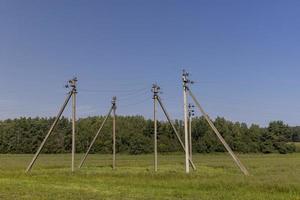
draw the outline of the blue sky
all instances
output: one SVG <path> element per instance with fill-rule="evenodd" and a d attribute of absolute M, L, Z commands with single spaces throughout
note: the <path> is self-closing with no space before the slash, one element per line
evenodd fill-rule
<path fill-rule="evenodd" d="M 148 118 L 152 116 L 151 84 L 157 82 L 162 88 L 162 97 L 166 106 L 173 118 L 181 119 L 183 111 L 182 100 L 181 71 L 184 67 L 191 73 L 191 77 L 196 83 L 191 88 L 211 117 L 222 116 L 231 120 L 265 125 L 272 120 L 282 120 L 292 125 L 300 125 L 300 1 L 259 0 L 255 1 L 238 0 L 154 1 L 127 0 L 87 1 L 66 1 L 0 0 L 0 119 L 28 116 L 52 116 L 56 114 L 65 97 L 67 90 L 63 87 L 68 79 L 78 76 L 78 117 L 106 114 L 112 95 L 119 96 L 118 113 L 131 115 L 140 114 Z M 69 116 L 69 107 L 64 115 Z"/>

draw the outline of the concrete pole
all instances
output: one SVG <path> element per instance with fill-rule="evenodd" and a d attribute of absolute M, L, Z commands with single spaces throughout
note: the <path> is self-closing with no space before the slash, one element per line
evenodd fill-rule
<path fill-rule="evenodd" d="M 183 86 L 183 94 L 184 112 L 184 130 L 185 136 L 184 134 L 185 142 L 185 159 L 186 173 L 189 173 L 190 169 L 189 171 L 189 138 L 188 121 L 188 113 L 187 96 L 187 84 L 189 83 L 188 76 L 190 75 L 183 70 L 182 78 Z"/>
<path fill-rule="evenodd" d="M 192 115 L 191 117 L 192 113 L 189 113 L 189 154 L 191 161 L 192 159 Z"/>
<path fill-rule="evenodd" d="M 189 167 L 189 146 L 188 129 L 188 120 L 187 111 L 188 113 L 187 108 L 187 96 L 185 82 L 184 84 L 183 92 L 184 102 L 184 124 L 185 140 L 185 163 L 186 173 L 189 173 L 190 172 Z"/>
<path fill-rule="evenodd" d="M 156 103 L 157 99 L 156 94 L 153 99 L 154 99 L 154 168 L 156 173 L 158 170 L 158 166 L 157 151 L 157 126 L 156 111 Z"/>
<path fill-rule="evenodd" d="M 153 84 L 151 92 L 152 90 L 153 94 L 153 100 L 154 110 L 153 114 L 154 128 L 154 171 L 157 172 L 158 170 L 158 165 L 157 148 L 157 118 L 156 118 L 158 95 L 160 88 L 157 84 Z"/>
<path fill-rule="evenodd" d="M 116 97 L 113 97 L 112 103 L 113 109 L 113 162 L 112 166 L 114 170 L 116 167 Z"/>
<path fill-rule="evenodd" d="M 72 94 L 73 92 L 72 99 L 72 160 L 71 169 L 73 173 L 74 171 L 75 154 L 76 149 L 75 144 L 76 125 L 76 89 L 73 89 Z"/>
<path fill-rule="evenodd" d="M 41 144 L 39 148 L 34 156 L 32 160 L 28 166 L 26 170 L 26 173 L 30 171 L 35 162 L 39 155 L 46 142 L 48 138 L 51 134 L 62 114 L 70 99 L 72 95 L 72 90 L 68 95 L 58 114 L 55 120 L 51 126 L 47 134 Z"/>
<path fill-rule="evenodd" d="M 172 121 L 169 115 L 162 102 L 163 101 L 161 101 L 159 96 L 157 96 L 157 101 L 162 109 L 166 117 L 174 132 L 184 152 L 186 151 L 185 147 L 181 139 L 179 134 L 174 125 L 172 122 Z M 189 161 L 193 169 L 196 170 L 196 167 L 191 159 L 189 159 Z"/>

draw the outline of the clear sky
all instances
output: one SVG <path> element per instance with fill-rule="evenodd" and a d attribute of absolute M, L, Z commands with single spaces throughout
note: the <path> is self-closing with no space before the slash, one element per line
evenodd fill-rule
<path fill-rule="evenodd" d="M 66 81 L 74 76 L 78 76 L 78 117 L 106 114 L 113 94 L 119 96 L 118 113 L 132 115 L 139 114 L 148 118 L 152 116 L 151 84 L 155 82 L 161 86 L 163 91 L 161 95 L 166 106 L 173 118 L 182 119 L 183 108 L 182 103 L 181 71 L 184 67 L 191 73 L 191 77 L 196 83 L 191 88 L 211 117 L 222 116 L 230 120 L 266 125 L 270 120 L 282 120 L 292 125 L 300 125 L 300 0 L 258 0 L 254 1 L 242 0 L 199 0 L 195 1 L 163 0 L 152 1 L 130 0 L 85 1 L 71 0 L 52 0 L 46 1 L 34 0 L 0 0 L 0 119 L 13 118 L 23 116 L 54 116 L 63 102 L 67 91 L 64 87 Z M 64 115 L 69 116 L 69 108 Z"/>

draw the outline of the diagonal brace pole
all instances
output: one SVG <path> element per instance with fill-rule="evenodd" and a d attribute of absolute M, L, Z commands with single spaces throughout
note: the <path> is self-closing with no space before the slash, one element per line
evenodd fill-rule
<path fill-rule="evenodd" d="M 72 96 L 74 91 L 72 91 L 74 90 L 70 91 L 68 96 L 67 97 L 58 114 L 55 120 L 49 130 L 47 134 L 44 139 L 39 148 L 35 154 L 32 160 L 28 166 L 26 170 L 26 173 L 30 171 L 35 162 L 39 155 L 46 142 L 48 138 L 51 134 L 62 114 L 71 97 Z"/>
<path fill-rule="evenodd" d="M 114 107 L 115 106 L 111 106 L 110 110 L 109 111 L 101 125 L 92 141 L 87 151 L 82 159 L 80 163 L 79 168 L 81 168 L 85 161 L 88 155 L 90 150 L 95 142 L 101 131 L 104 126 Z"/>
<path fill-rule="evenodd" d="M 158 96 L 157 95 L 157 100 L 159 103 L 167 119 L 172 127 L 179 142 L 185 153 L 185 147 L 178 133 L 178 132 L 175 127 L 171 120 L 171 119 L 164 106 L 161 101 L 160 97 Z M 192 160 L 189 157 L 189 161 L 193 169 L 196 170 L 196 168 Z"/>
<path fill-rule="evenodd" d="M 212 121 L 211 121 L 209 117 L 201 106 L 199 102 L 198 102 L 196 98 L 193 94 L 189 88 L 188 91 L 190 95 L 199 109 L 210 126 L 213 130 L 216 135 L 221 142 L 229 153 L 233 159 L 234 161 L 240 169 L 244 174 L 244 175 L 248 176 L 249 174 L 248 170 L 246 168 L 236 155 L 234 153 L 230 147 L 226 142 L 225 140 L 214 125 Z"/>

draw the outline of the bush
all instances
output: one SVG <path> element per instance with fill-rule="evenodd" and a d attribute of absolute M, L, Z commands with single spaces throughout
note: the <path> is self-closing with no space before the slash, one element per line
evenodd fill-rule
<path fill-rule="evenodd" d="M 131 137 L 129 149 L 129 153 L 131 154 L 138 155 L 136 154 L 150 153 L 151 151 L 152 143 L 150 139 L 145 137 L 142 136 L 144 135 L 136 135 L 132 137 Z"/>
<path fill-rule="evenodd" d="M 265 154 L 270 153 L 276 152 L 275 151 L 275 150 L 273 146 L 273 143 L 270 141 L 266 141 L 262 143 L 261 142 L 260 149 L 261 147 L 261 152 L 263 153 L 267 153 Z"/>

